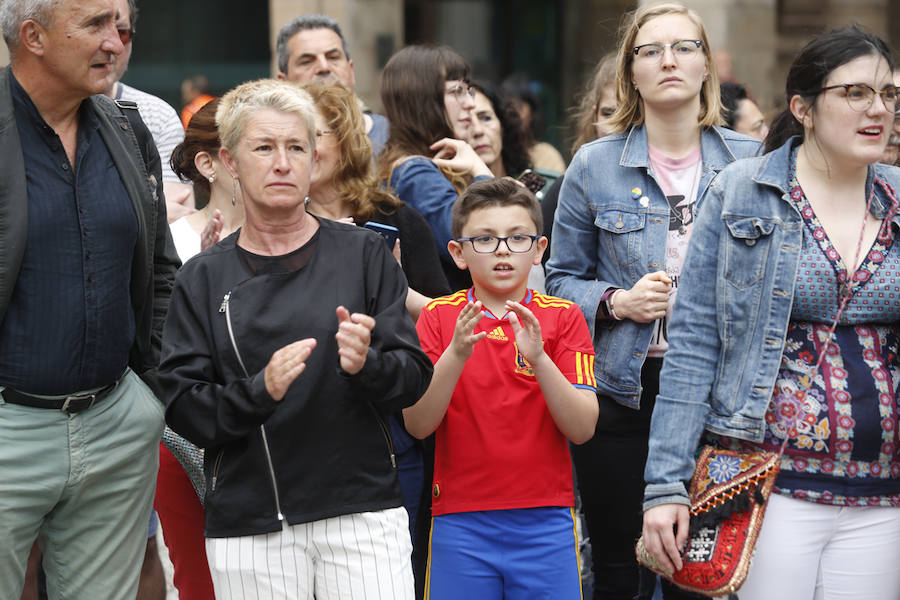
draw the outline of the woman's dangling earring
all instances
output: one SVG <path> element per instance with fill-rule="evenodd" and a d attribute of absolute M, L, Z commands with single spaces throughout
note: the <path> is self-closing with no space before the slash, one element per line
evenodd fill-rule
<path fill-rule="evenodd" d="M 237 181 L 237 177 L 233 178 L 233 191 L 231 200 L 232 206 L 236 206 L 236 197 Z"/>

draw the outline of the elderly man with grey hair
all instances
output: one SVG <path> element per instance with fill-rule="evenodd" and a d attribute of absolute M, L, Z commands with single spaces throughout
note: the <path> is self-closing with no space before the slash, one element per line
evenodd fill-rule
<path fill-rule="evenodd" d="M 319 14 L 308 14 L 297 17 L 282 27 L 277 38 L 278 78 L 301 83 L 312 81 L 333 81 L 352 91 L 355 87 L 354 63 L 351 59 L 346 40 L 338 22 L 331 17 Z M 373 113 L 363 107 L 366 132 L 372 142 L 375 155 L 382 150 L 387 140 L 389 132 L 389 124 L 385 117 Z"/>
<path fill-rule="evenodd" d="M 11 64 L 0 72 L 0 358 L 0 598 L 19 598 L 29 549 L 36 538 L 42 548 L 50 598 L 134 599 L 146 541 L 146 529 L 153 495 L 164 409 L 154 393 L 162 324 L 179 262 L 167 227 L 160 160 L 152 138 L 134 108 L 119 107 L 103 94 L 115 80 L 115 65 L 123 51 L 115 0 L 3 0 L 0 4 L 0 28 L 10 52 Z"/>

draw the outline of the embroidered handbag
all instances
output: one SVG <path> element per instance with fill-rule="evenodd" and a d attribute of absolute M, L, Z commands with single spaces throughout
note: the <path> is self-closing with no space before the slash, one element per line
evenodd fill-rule
<path fill-rule="evenodd" d="M 705 446 L 697 459 L 694 473 L 690 482 L 690 529 L 688 542 L 682 558 L 684 568 L 672 574 L 666 573 L 646 549 L 642 537 L 637 541 L 636 552 L 638 562 L 685 590 L 711 597 L 733 594 L 743 583 L 747 575 L 754 548 L 762 523 L 767 501 L 779 470 L 781 452 L 745 452 Z"/>

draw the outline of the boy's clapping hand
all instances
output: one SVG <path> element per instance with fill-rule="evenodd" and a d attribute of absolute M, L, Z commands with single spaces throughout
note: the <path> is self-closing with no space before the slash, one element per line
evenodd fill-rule
<path fill-rule="evenodd" d="M 453 337 L 450 344 L 450 348 L 454 354 L 459 360 L 464 361 L 470 357 L 475 343 L 485 338 L 488 333 L 484 331 L 474 334 L 474 329 L 477 323 L 483 318 L 482 305 L 480 301 L 467 303 L 460 313 L 457 319 Z"/>
<path fill-rule="evenodd" d="M 506 308 L 510 311 L 509 320 L 515 335 L 517 348 L 528 362 L 534 365 L 544 352 L 540 323 L 531 310 L 518 302 L 506 300 Z"/>

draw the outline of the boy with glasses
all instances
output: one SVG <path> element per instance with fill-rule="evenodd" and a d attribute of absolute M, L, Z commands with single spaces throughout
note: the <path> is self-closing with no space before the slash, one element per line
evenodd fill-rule
<path fill-rule="evenodd" d="M 426 594 L 432 600 L 451 598 L 580 598 L 578 546 L 574 530 L 572 472 L 567 440 L 581 444 L 592 437 L 598 413 L 593 374 L 593 348 L 584 317 L 575 304 L 527 289 L 529 267 L 539 264 L 546 245 L 540 207 L 532 194 L 510 178 L 480 180 L 469 187 L 454 205 L 452 219 L 453 238 L 447 248 L 459 268 L 471 271 L 474 287 L 428 303 L 416 324 L 422 346 L 436 365 L 431 385 L 417 404 L 403 411 L 406 428 L 419 439 L 435 433 L 435 465 L 432 492 L 433 516 Z"/>

